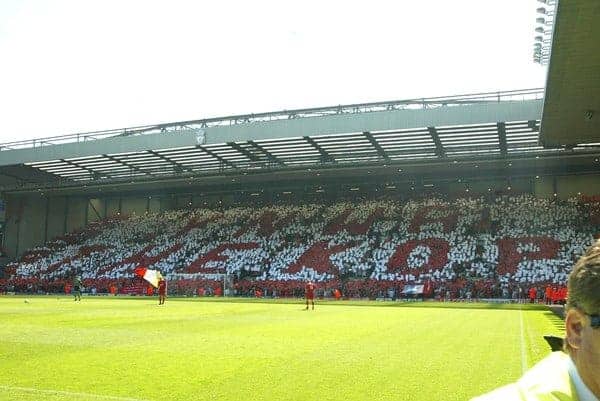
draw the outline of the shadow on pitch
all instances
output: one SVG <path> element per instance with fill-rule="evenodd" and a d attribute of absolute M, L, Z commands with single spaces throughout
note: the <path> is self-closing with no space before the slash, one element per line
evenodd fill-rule
<path fill-rule="evenodd" d="M 558 330 L 560 331 L 564 331 L 565 326 L 563 318 L 559 316 L 555 313 L 551 311 L 547 311 L 544 313 L 544 317 L 548 319 L 552 325 L 554 327 Z"/>

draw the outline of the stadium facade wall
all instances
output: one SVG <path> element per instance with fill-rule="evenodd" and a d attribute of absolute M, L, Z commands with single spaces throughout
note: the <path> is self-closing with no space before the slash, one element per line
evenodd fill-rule
<path fill-rule="evenodd" d="M 556 177 L 556 183 L 558 196 L 563 199 L 571 197 L 578 196 L 579 194 L 592 195 L 600 194 L 600 175 L 596 175 L 592 176 L 566 176 Z"/>
<path fill-rule="evenodd" d="M 155 198 L 149 198 L 148 201 L 148 211 L 151 212 L 160 212 L 161 210 L 161 202 L 160 198 L 159 198 L 153 197 Z"/>
<path fill-rule="evenodd" d="M 144 198 L 137 197 L 132 198 L 122 198 L 121 207 L 121 213 L 126 215 L 139 214 L 144 214 L 148 209 L 148 197 L 142 197 Z"/>
<path fill-rule="evenodd" d="M 19 232 L 22 239 L 23 245 L 43 243 L 45 238 L 46 216 L 46 208 L 47 202 L 37 197 L 29 197 L 24 200 L 23 205 L 24 212 L 20 218 L 20 228 Z M 21 248 L 20 251 L 24 251 L 28 248 Z"/>
<path fill-rule="evenodd" d="M 121 207 L 121 203 L 120 198 L 110 198 L 106 200 L 105 205 L 106 205 L 105 210 L 105 217 L 117 215 L 119 212 L 120 214 Z"/>
<path fill-rule="evenodd" d="M 104 199 L 90 199 L 89 202 L 87 216 L 87 223 L 103 219 L 105 216 L 106 209 L 105 208 L 106 203 Z"/>
<path fill-rule="evenodd" d="M 63 234 L 65 231 L 65 221 L 64 217 L 66 212 L 68 213 L 67 206 L 67 197 L 54 197 L 48 198 L 47 205 L 47 217 L 45 225 L 45 238 L 50 239 Z"/>
<path fill-rule="evenodd" d="M 172 196 L 167 196 L 165 197 L 161 197 L 160 200 L 160 210 L 168 210 L 175 209 L 176 207 L 176 198 Z"/>
<path fill-rule="evenodd" d="M 176 200 L 176 208 L 184 208 L 189 207 L 193 204 L 192 200 L 193 196 L 191 195 L 183 195 L 175 198 Z"/>
<path fill-rule="evenodd" d="M 65 214 L 66 226 L 65 232 L 70 232 L 75 231 L 84 227 L 87 223 L 87 215 L 88 199 L 79 197 L 73 198 L 69 197 L 67 200 L 68 204 L 68 210 Z"/>
<path fill-rule="evenodd" d="M 24 251 L 31 244 L 39 244 L 44 242 L 46 231 L 46 219 L 48 204 L 48 200 L 44 200 L 39 196 L 31 196 L 14 199 L 7 198 L 6 213 L 5 241 L 4 246 L 9 256 L 13 257 L 17 254 Z"/>
<path fill-rule="evenodd" d="M 5 231 L 3 247 L 6 252 L 10 257 L 14 257 L 17 250 L 17 246 L 19 234 L 19 223 L 17 220 L 18 213 L 17 206 L 16 202 L 10 202 L 9 203 L 7 199 L 5 211 L 6 212 L 5 225 Z"/>
<path fill-rule="evenodd" d="M 546 197 L 544 198 L 552 197 L 554 193 L 556 193 L 556 177 L 539 177 L 541 178 L 534 181 L 534 193 L 539 197 Z"/>

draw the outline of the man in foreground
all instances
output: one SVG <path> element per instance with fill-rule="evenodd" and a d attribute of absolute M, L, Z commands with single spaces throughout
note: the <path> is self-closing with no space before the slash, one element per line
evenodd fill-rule
<path fill-rule="evenodd" d="M 583 255 L 575 265 L 568 279 L 568 297 L 565 321 L 566 334 L 563 351 L 554 352 L 530 369 L 515 383 L 502 387 L 472 401 L 489 401 L 494 400 L 511 401 L 515 400 L 564 401 L 599 401 L 600 395 L 600 239 Z"/>

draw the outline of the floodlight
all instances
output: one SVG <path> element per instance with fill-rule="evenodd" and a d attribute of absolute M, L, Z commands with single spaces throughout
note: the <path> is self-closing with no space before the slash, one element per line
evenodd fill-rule
<path fill-rule="evenodd" d="M 538 17 L 537 19 L 536 17 L 536 22 L 540 24 L 545 24 L 546 22 L 544 18 L 542 17 Z"/>
<path fill-rule="evenodd" d="M 545 31 L 543 27 L 537 27 L 536 29 L 535 27 L 535 32 L 540 33 L 542 33 L 542 35 Z"/>
<path fill-rule="evenodd" d="M 542 3 L 547 4 L 547 1 L 545 0 L 538 0 L 538 2 Z"/>
<path fill-rule="evenodd" d="M 540 42 L 540 43 L 544 41 L 544 38 L 541 36 L 535 36 L 534 39 L 536 42 Z"/>
<path fill-rule="evenodd" d="M 543 7 L 541 7 L 536 9 L 536 12 L 540 14 L 545 14 L 543 15 L 547 14 L 546 9 Z"/>

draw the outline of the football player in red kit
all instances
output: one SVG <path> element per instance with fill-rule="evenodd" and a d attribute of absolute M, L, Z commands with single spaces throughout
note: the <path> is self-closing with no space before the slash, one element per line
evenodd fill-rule
<path fill-rule="evenodd" d="M 163 305 L 165 302 L 166 294 L 166 290 L 167 284 L 165 278 L 161 276 L 158 283 L 159 303 L 159 305 Z"/>
<path fill-rule="evenodd" d="M 307 311 L 309 308 L 309 299 L 312 305 L 312 309 L 314 310 L 314 293 L 316 286 L 313 282 L 309 280 L 306 285 L 305 288 L 306 308 Z"/>

